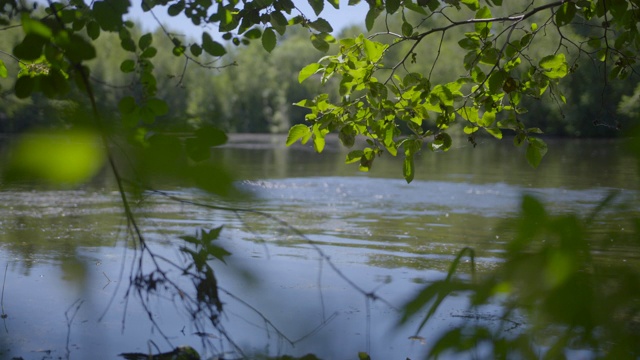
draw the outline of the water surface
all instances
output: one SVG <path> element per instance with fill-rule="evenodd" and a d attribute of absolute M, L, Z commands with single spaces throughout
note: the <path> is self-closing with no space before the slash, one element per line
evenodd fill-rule
<path fill-rule="evenodd" d="M 358 351 L 369 351 L 376 359 L 420 358 L 438 332 L 464 319 L 465 297 L 452 298 L 422 333 L 425 342 L 411 338 L 419 321 L 397 329 L 398 307 L 425 284 L 442 277 L 458 251 L 467 245 L 476 249 L 478 269 L 488 271 L 501 262 L 502 247 L 511 234 L 499 226 L 518 213 L 521 196 L 527 192 L 545 201 L 552 213 L 589 213 L 610 191 L 619 191 L 618 204 L 629 204 L 623 213 L 611 210 L 600 221 L 598 231 L 623 230 L 623 220 L 638 215 L 638 162 L 625 154 L 619 141 L 550 141 L 549 155 L 538 170 L 531 169 L 509 143 L 481 142 L 477 148 L 464 145 L 445 153 L 426 153 L 418 160 L 416 180 L 409 185 L 401 179 L 401 163 L 388 157 L 379 158 L 370 173 L 361 173 L 353 166 L 343 164 L 345 151 L 329 151 L 319 156 L 306 147 L 284 148 L 282 137 L 236 137 L 226 147 L 213 151 L 216 159 L 231 168 L 238 178 L 236 185 L 247 197 L 235 200 L 223 199 L 189 188 L 169 188 L 167 194 L 204 204 L 234 207 L 267 213 L 304 233 L 303 238 L 283 224 L 255 213 L 223 211 L 178 202 L 151 191 L 134 208 L 153 250 L 171 259 L 182 259 L 176 248 L 184 243 L 179 237 L 224 225 L 219 244 L 233 254 L 225 262 L 213 261 L 225 306 L 223 324 L 230 337 L 247 353 L 296 354 L 314 353 L 326 359 L 354 359 Z M 156 347 L 166 351 L 177 345 L 191 345 L 211 356 L 234 350 L 229 343 L 212 332 L 208 335 L 216 350 L 201 348 L 201 340 L 176 298 L 151 301 L 152 315 L 172 344 L 168 344 L 150 322 L 136 297 L 125 298 L 132 261 L 137 253 L 127 234 L 118 194 L 109 187 L 89 187 L 67 190 L 6 189 L 0 193 L 0 275 L 7 269 L 3 305 L 7 318 L 1 321 L 0 358 L 116 358 L 120 352 L 145 352 Z M 610 247 L 602 256 L 621 261 L 639 261 L 640 251 L 622 244 Z M 372 293 L 386 301 L 373 301 L 360 291 Z M 498 309 L 489 307 L 482 311 L 490 315 Z"/>

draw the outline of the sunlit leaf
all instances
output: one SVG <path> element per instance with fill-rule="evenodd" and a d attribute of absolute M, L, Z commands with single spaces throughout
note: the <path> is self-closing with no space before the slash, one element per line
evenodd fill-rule
<path fill-rule="evenodd" d="M 539 65 L 544 71 L 544 75 L 551 79 L 555 79 L 562 78 L 568 74 L 569 67 L 566 61 L 564 54 L 560 53 L 559 54 L 547 56 L 540 60 Z"/>
<path fill-rule="evenodd" d="M 484 6 L 476 12 L 476 14 L 475 18 L 478 19 L 487 19 L 492 17 L 492 13 L 488 7 Z M 486 29 L 490 29 L 492 25 L 490 22 L 485 23 L 481 22 L 475 24 L 475 28 L 476 32 L 480 33 L 484 30 Z"/>
<path fill-rule="evenodd" d="M 461 0 L 461 4 L 462 3 L 467 6 L 470 10 L 475 11 L 479 9 L 479 4 L 478 0 Z"/>
<path fill-rule="evenodd" d="M 375 62 L 379 61 L 388 45 L 369 40 L 365 38 L 363 40 L 364 48 L 367 59 L 372 62 Z"/>
<path fill-rule="evenodd" d="M 90 131 L 77 131 L 71 131 L 36 133 L 28 133 L 21 136 L 13 146 L 5 175 L 9 181 L 33 180 L 44 181 L 61 185 L 75 185 L 85 182 L 97 174 L 105 160 L 103 148 L 98 134 Z"/>
<path fill-rule="evenodd" d="M 497 139 L 502 139 L 503 135 L 502 136 L 502 131 L 498 128 L 484 128 L 486 132 L 490 134 L 496 138 Z"/>
<path fill-rule="evenodd" d="M 304 67 L 300 72 L 298 78 L 299 83 L 301 83 L 308 78 L 317 72 L 321 67 L 322 66 L 318 63 L 313 63 Z"/>
<path fill-rule="evenodd" d="M 8 71 L 3 61 L 0 58 L 0 77 L 2 78 L 6 78 L 8 75 Z"/>
<path fill-rule="evenodd" d="M 349 152 L 346 156 L 345 163 L 348 164 L 354 163 L 360 161 L 364 153 L 362 150 L 354 150 Z"/>
<path fill-rule="evenodd" d="M 25 34 L 30 34 L 39 36 L 45 39 L 52 37 L 53 33 L 51 29 L 46 25 L 40 21 L 35 19 L 31 18 L 29 14 L 25 12 L 21 18 L 22 27 Z"/>
<path fill-rule="evenodd" d="M 308 126 L 302 124 L 298 124 L 293 126 L 289 129 L 288 137 L 287 135 L 286 145 L 289 146 L 293 144 L 297 141 L 311 134 L 311 131 Z"/>

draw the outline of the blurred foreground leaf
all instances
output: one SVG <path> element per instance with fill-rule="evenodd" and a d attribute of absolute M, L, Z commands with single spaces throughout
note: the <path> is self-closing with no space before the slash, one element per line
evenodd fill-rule
<path fill-rule="evenodd" d="M 4 180 L 9 182 L 42 181 L 57 185 L 75 186 L 89 180 L 98 172 L 105 162 L 105 155 L 99 135 L 95 132 L 90 130 L 72 130 L 74 131 L 38 132 L 33 132 L 22 135 L 10 149 L 6 168 L 3 174 Z"/>

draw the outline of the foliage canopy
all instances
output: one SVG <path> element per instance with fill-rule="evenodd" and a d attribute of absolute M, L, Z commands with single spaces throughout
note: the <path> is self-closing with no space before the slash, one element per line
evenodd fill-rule
<path fill-rule="evenodd" d="M 505 3 L 501 1 L 371 0 L 365 18 L 366 28 L 373 33 L 337 40 L 331 33 L 334 27 L 322 16 L 325 5 L 340 8 L 337 0 L 308 0 L 313 13 L 305 14 L 290 0 L 219 1 L 145 0 L 138 5 L 144 12 L 165 11 L 171 16 L 183 15 L 205 30 L 199 40 L 186 39 L 166 31 L 173 55 L 200 66 L 216 68 L 229 49 L 220 38 L 238 46 L 258 40 L 266 51 L 272 51 L 290 26 L 307 28 L 310 43 L 318 50 L 332 53 L 302 68 L 298 77 L 299 82 L 316 80 L 337 90 L 300 101 L 295 105 L 307 109 L 306 123 L 291 127 L 287 143 L 311 141 L 318 152 L 323 151 L 326 134 L 338 133 L 344 146 L 353 147 L 357 136 L 366 138 L 368 145 L 357 147 L 347 155 L 346 163 L 358 163 L 361 170 L 369 171 L 376 157 L 386 153 L 404 156 L 403 176 L 409 183 L 415 175 L 414 158 L 425 146 L 432 151 L 447 151 L 453 145 L 452 126 L 458 124 L 467 140 L 475 145 L 475 139 L 483 133 L 501 139 L 505 133 L 513 134 L 515 146 L 526 145 L 526 159 L 534 167 L 539 165 L 548 148 L 538 136 L 544 129 L 528 126 L 525 114 L 533 99 L 547 97 L 558 103 L 567 102 L 560 83 L 586 58 L 601 63 L 609 79 L 624 79 L 633 73 L 639 43 L 637 27 L 638 5 L 635 1 L 597 0 Z M 86 63 L 100 55 L 94 43 L 105 32 L 117 34 L 121 48 L 130 55 L 120 63 L 120 71 L 137 77 L 136 91 L 118 98 L 119 119 L 124 129 L 144 129 L 169 112 L 169 101 L 158 96 L 158 80 L 154 71 L 154 59 L 159 51 L 152 33 L 137 34 L 133 23 L 124 20 L 132 5 L 128 0 L 103 0 L 87 4 L 82 1 L 51 2 L 43 14 L 17 1 L 7 1 L 0 18 L 6 26 L 17 19 L 25 32 L 16 47 L 3 53 L 20 64 L 20 71 L 10 73 L 0 59 L 0 76 L 15 78 L 14 95 L 21 99 L 39 92 L 50 98 L 62 98 L 78 91 L 92 94 L 91 69 Z M 458 58 L 441 59 L 444 38 L 458 36 Z M 458 61 L 459 74 L 455 78 L 442 79 L 437 76 L 438 66 L 443 62 Z M 423 60 L 420 47 L 431 49 L 432 57 Z M 360 1 L 348 1 L 353 6 Z"/>

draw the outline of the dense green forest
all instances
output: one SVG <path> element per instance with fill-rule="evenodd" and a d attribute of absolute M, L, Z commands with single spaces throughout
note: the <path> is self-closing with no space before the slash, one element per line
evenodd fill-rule
<path fill-rule="evenodd" d="M 278 45 L 270 54 L 257 44 L 236 46 L 230 41 L 224 42 L 228 53 L 222 58 L 206 57 L 196 64 L 161 49 L 170 49 L 174 44 L 160 27 L 151 35 L 158 51 L 153 63 L 159 98 L 167 102 L 169 111 L 149 127 L 169 131 L 182 132 L 197 129 L 205 125 L 212 125 L 228 132 L 247 133 L 286 133 L 293 124 L 303 123 L 306 110 L 292 105 L 323 90 L 331 92 L 336 99 L 339 95 L 327 85 L 322 89 L 320 83 L 311 81 L 298 83 L 298 71 L 324 54 L 309 43 L 309 31 L 303 28 L 293 28 L 278 39 Z M 634 77 L 621 81 L 602 81 L 608 77 L 603 66 L 583 56 L 572 67 L 572 73 L 561 86 L 567 100 L 566 104 L 557 99 L 528 100 L 526 117 L 528 125 L 543 129 L 547 135 L 576 137 L 617 136 L 637 117 L 638 107 L 635 102 L 640 90 Z M 16 97 L 10 79 L 0 79 L 2 94 L 0 98 L 0 131 L 4 133 L 20 132 L 33 126 L 46 127 L 62 124 L 78 118 L 72 115 L 87 105 L 82 103 L 82 96 L 71 96 L 64 99 L 48 99 L 40 93 L 26 100 Z M 99 105 L 107 113 L 116 113 L 119 95 L 139 88 L 139 73 L 132 70 L 121 71 L 123 60 L 136 60 L 135 56 L 120 47 L 120 40 L 117 34 L 107 33 L 95 40 L 95 46 L 110 55 L 93 59 L 86 63 L 92 68 L 92 79 Z M 432 73 L 432 82 L 437 82 L 462 76 L 457 63 L 466 53 L 457 42 L 463 34 L 463 29 L 451 29 L 437 51 L 432 46 L 421 46 L 415 50 L 417 63 L 412 65 L 412 71 Z M 18 43 L 22 32 L 21 26 L 8 26 L 0 39 L 0 49 L 11 49 Z M 384 31 L 386 27 L 401 28 L 402 20 L 398 13 L 389 17 L 386 22 L 377 21 L 369 33 L 374 34 Z M 389 63 L 399 62 L 408 49 L 409 43 L 394 49 L 388 57 Z M 558 39 L 550 35 L 537 40 L 536 49 L 551 49 Z M 340 31 L 337 39 L 367 31 L 357 26 Z M 0 54 L 4 58 L 11 74 L 20 71 L 17 63 L 10 61 L 11 54 Z M 437 56 L 446 60 L 437 62 L 437 69 L 430 68 Z M 140 37 L 139 27 L 134 27 L 133 37 Z M 513 9 L 506 5 L 500 11 L 507 13 Z M 408 14 L 414 22 L 419 15 Z M 184 39 L 185 43 L 191 43 L 194 39 Z"/>

